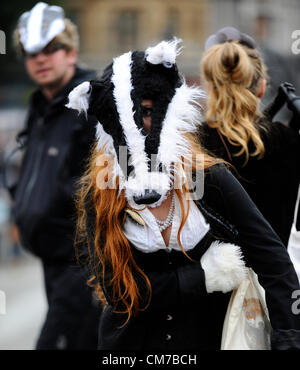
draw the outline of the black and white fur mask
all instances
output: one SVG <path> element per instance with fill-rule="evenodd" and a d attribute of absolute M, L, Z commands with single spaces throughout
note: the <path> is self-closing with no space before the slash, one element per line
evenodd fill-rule
<path fill-rule="evenodd" d="M 69 102 L 67 107 L 95 116 L 98 120 L 97 133 L 97 149 L 113 156 L 115 162 L 113 177 L 119 177 L 119 189 L 124 189 L 128 204 L 135 208 L 140 208 L 146 205 L 154 207 L 160 204 L 166 197 L 168 192 L 172 187 L 177 164 L 182 162 L 182 158 L 187 158 L 191 153 L 184 133 L 195 131 L 200 123 L 199 109 L 195 106 L 199 103 L 199 98 L 204 98 L 204 93 L 199 87 L 189 87 L 179 73 L 175 61 L 179 51 L 178 45 L 181 40 L 175 39 L 171 41 L 163 41 L 154 47 L 150 47 L 144 52 L 140 51 L 128 52 L 115 58 L 111 64 L 105 69 L 101 78 L 80 84 L 69 95 Z M 151 130 L 150 136 L 143 128 L 142 99 L 151 99 L 153 103 Z M 120 164 L 120 147 L 125 147 L 128 153 L 129 163 L 127 177 L 124 170 Z"/>

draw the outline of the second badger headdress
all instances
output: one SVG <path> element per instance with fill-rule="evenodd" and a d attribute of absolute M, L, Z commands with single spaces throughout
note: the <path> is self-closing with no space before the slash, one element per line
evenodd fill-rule
<path fill-rule="evenodd" d="M 70 93 L 68 107 L 95 116 L 98 120 L 97 136 L 98 148 L 115 158 L 114 177 L 118 176 L 120 189 L 125 189 L 125 195 L 130 205 L 137 207 L 147 204 L 153 206 L 160 204 L 172 186 L 173 177 L 175 166 L 190 154 L 190 149 L 184 133 L 195 131 L 200 121 L 199 110 L 196 106 L 204 93 L 200 88 L 188 86 L 178 71 L 176 63 L 176 57 L 179 53 L 178 45 L 181 40 L 175 39 L 171 41 L 163 41 L 154 47 L 150 47 L 145 51 L 138 51 L 128 52 L 113 59 L 112 63 L 105 69 L 101 78 L 80 84 Z M 143 99 L 150 99 L 153 104 L 151 131 L 149 135 L 143 128 L 142 104 Z M 120 147 L 124 147 L 128 150 L 129 163 L 127 175 L 120 164 Z"/>

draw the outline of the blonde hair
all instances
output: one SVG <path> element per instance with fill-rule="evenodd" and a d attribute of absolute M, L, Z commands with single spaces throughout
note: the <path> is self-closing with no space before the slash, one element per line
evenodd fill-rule
<path fill-rule="evenodd" d="M 65 25 L 65 29 L 52 40 L 51 40 L 49 44 L 52 43 L 58 43 L 64 45 L 67 50 L 74 50 L 79 51 L 79 35 L 77 27 L 72 21 L 66 18 L 64 20 Z M 20 39 L 20 34 L 19 27 L 17 27 L 14 32 L 13 35 L 13 39 L 15 47 L 19 56 L 23 55 L 24 53 L 24 49 Z"/>
<path fill-rule="evenodd" d="M 245 155 L 245 165 L 249 159 L 249 155 L 256 156 L 260 159 L 264 156 L 265 148 L 258 129 L 258 121 L 262 116 L 259 110 L 259 99 L 257 96 L 259 86 L 259 82 L 267 77 L 266 68 L 258 51 L 241 44 L 237 41 L 230 41 L 212 47 L 205 52 L 201 62 L 201 72 L 204 79 L 209 85 L 206 119 L 208 125 L 213 128 L 217 128 L 221 134 L 227 138 L 230 144 L 242 148 L 234 155 L 238 156 Z M 251 141 L 254 146 L 253 153 L 249 153 L 249 144 Z"/>

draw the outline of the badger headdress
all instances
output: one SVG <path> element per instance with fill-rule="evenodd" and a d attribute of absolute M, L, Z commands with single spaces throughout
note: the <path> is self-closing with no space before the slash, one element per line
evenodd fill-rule
<path fill-rule="evenodd" d="M 204 97 L 204 92 L 198 87 L 188 86 L 178 70 L 176 63 L 176 57 L 180 51 L 179 44 L 181 40 L 175 39 L 171 41 L 163 41 L 145 51 L 138 51 L 128 52 L 113 59 L 112 63 L 105 69 L 101 78 L 80 84 L 70 93 L 68 107 L 94 116 L 98 119 L 97 136 L 97 148 L 114 157 L 115 161 L 113 175 L 119 178 L 119 189 L 124 189 L 127 200 L 131 206 L 138 208 L 145 205 L 156 206 L 161 203 L 172 186 L 176 164 L 181 163 L 183 158 L 187 158 L 191 151 L 184 133 L 195 131 L 200 122 L 199 99 Z M 151 121 L 151 132 L 149 135 L 143 128 L 142 102 L 145 98 L 152 100 L 153 106 Z M 129 161 L 127 175 L 120 164 L 121 160 L 120 147 L 126 147 Z"/>
<path fill-rule="evenodd" d="M 29 53 L 36 53 L 40 51 L 59 34 L 64 31 L 65 27 L 64 18 L 64 9 L 58 6 L 50 6 L 43 2 L 38 2 L 31 10 L 22 14 L 19 20 L 19 24 L 20 40 L 25 51 Z"/>

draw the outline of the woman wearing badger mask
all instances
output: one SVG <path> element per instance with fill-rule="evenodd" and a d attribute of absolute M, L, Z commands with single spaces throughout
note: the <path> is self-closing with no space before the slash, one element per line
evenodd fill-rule
<path fill-rule="evenodd" d="M 102 315 L 99 331 L 99 348 L 104 350 L 195 350 L 220 348 L 223 322 L 231 292 L 245 277 L 245 265 L 253 268 L 265 289 L 273 329 L 271 341 L 273 349 L 300 348 L 300 319 L 291 313 L 291 292 L 299 287 L 296 275 L 285 248 L 251 201 L 243 189 L 222 163 L 206 154 L 197 141 L 198 110 L 196 104 L 202 92 L 199 88 L 187 86 L 178 72 L 175 60 L 178 53 L 178 39 L 170 42 L 164 41 L 144 52 L 128 52 L 114 59 L 99 80 L 82 83 L 70 93 L 68 107 L 96 116 L 99 122 L 96 142 L 86 174 L 81 181 L 78 204 L 79 215 L 78 226 L 79 236 L 86 240 L 91 270 L 90 284 L 94 284 L 99 296 L 106 305 Z M 130 158 L 127 178 L 120 153 L 120 146 L 125 146 Z M 196 188 L 201 184 L 199 173 L 204 175 L 204 191 L 192 191 L 191 180 L 196 178 Z M 149 168 L 151 154 L 155 156 L 155 163 Z M 106 188 L 111 174 L 110 188 Z"/>
<path fill-rule="evenodd" d="M 266 68 L 254 41 L 251 37 L 231 27 L 225 27 L 207 39 L 203 56 L 201 62 L 201 77 L 208 93 L 206 121 L 203 125 L 203 145 L 215 155 L 231 163 L 236 170 L 235 174 L 254 202 L 287 247 L 294 216 L 294 210 L 300 176 L 299 166 L 300 150 L 300 142 L 299 129 L 294 129 L 279 122 L 272 122 L 268 115 L 263 115 L 259 110 L 260 100 L 263 96 L 266 88 Z M 284 100 L 284 93 L 280 87 L 276 101 Z"/>

